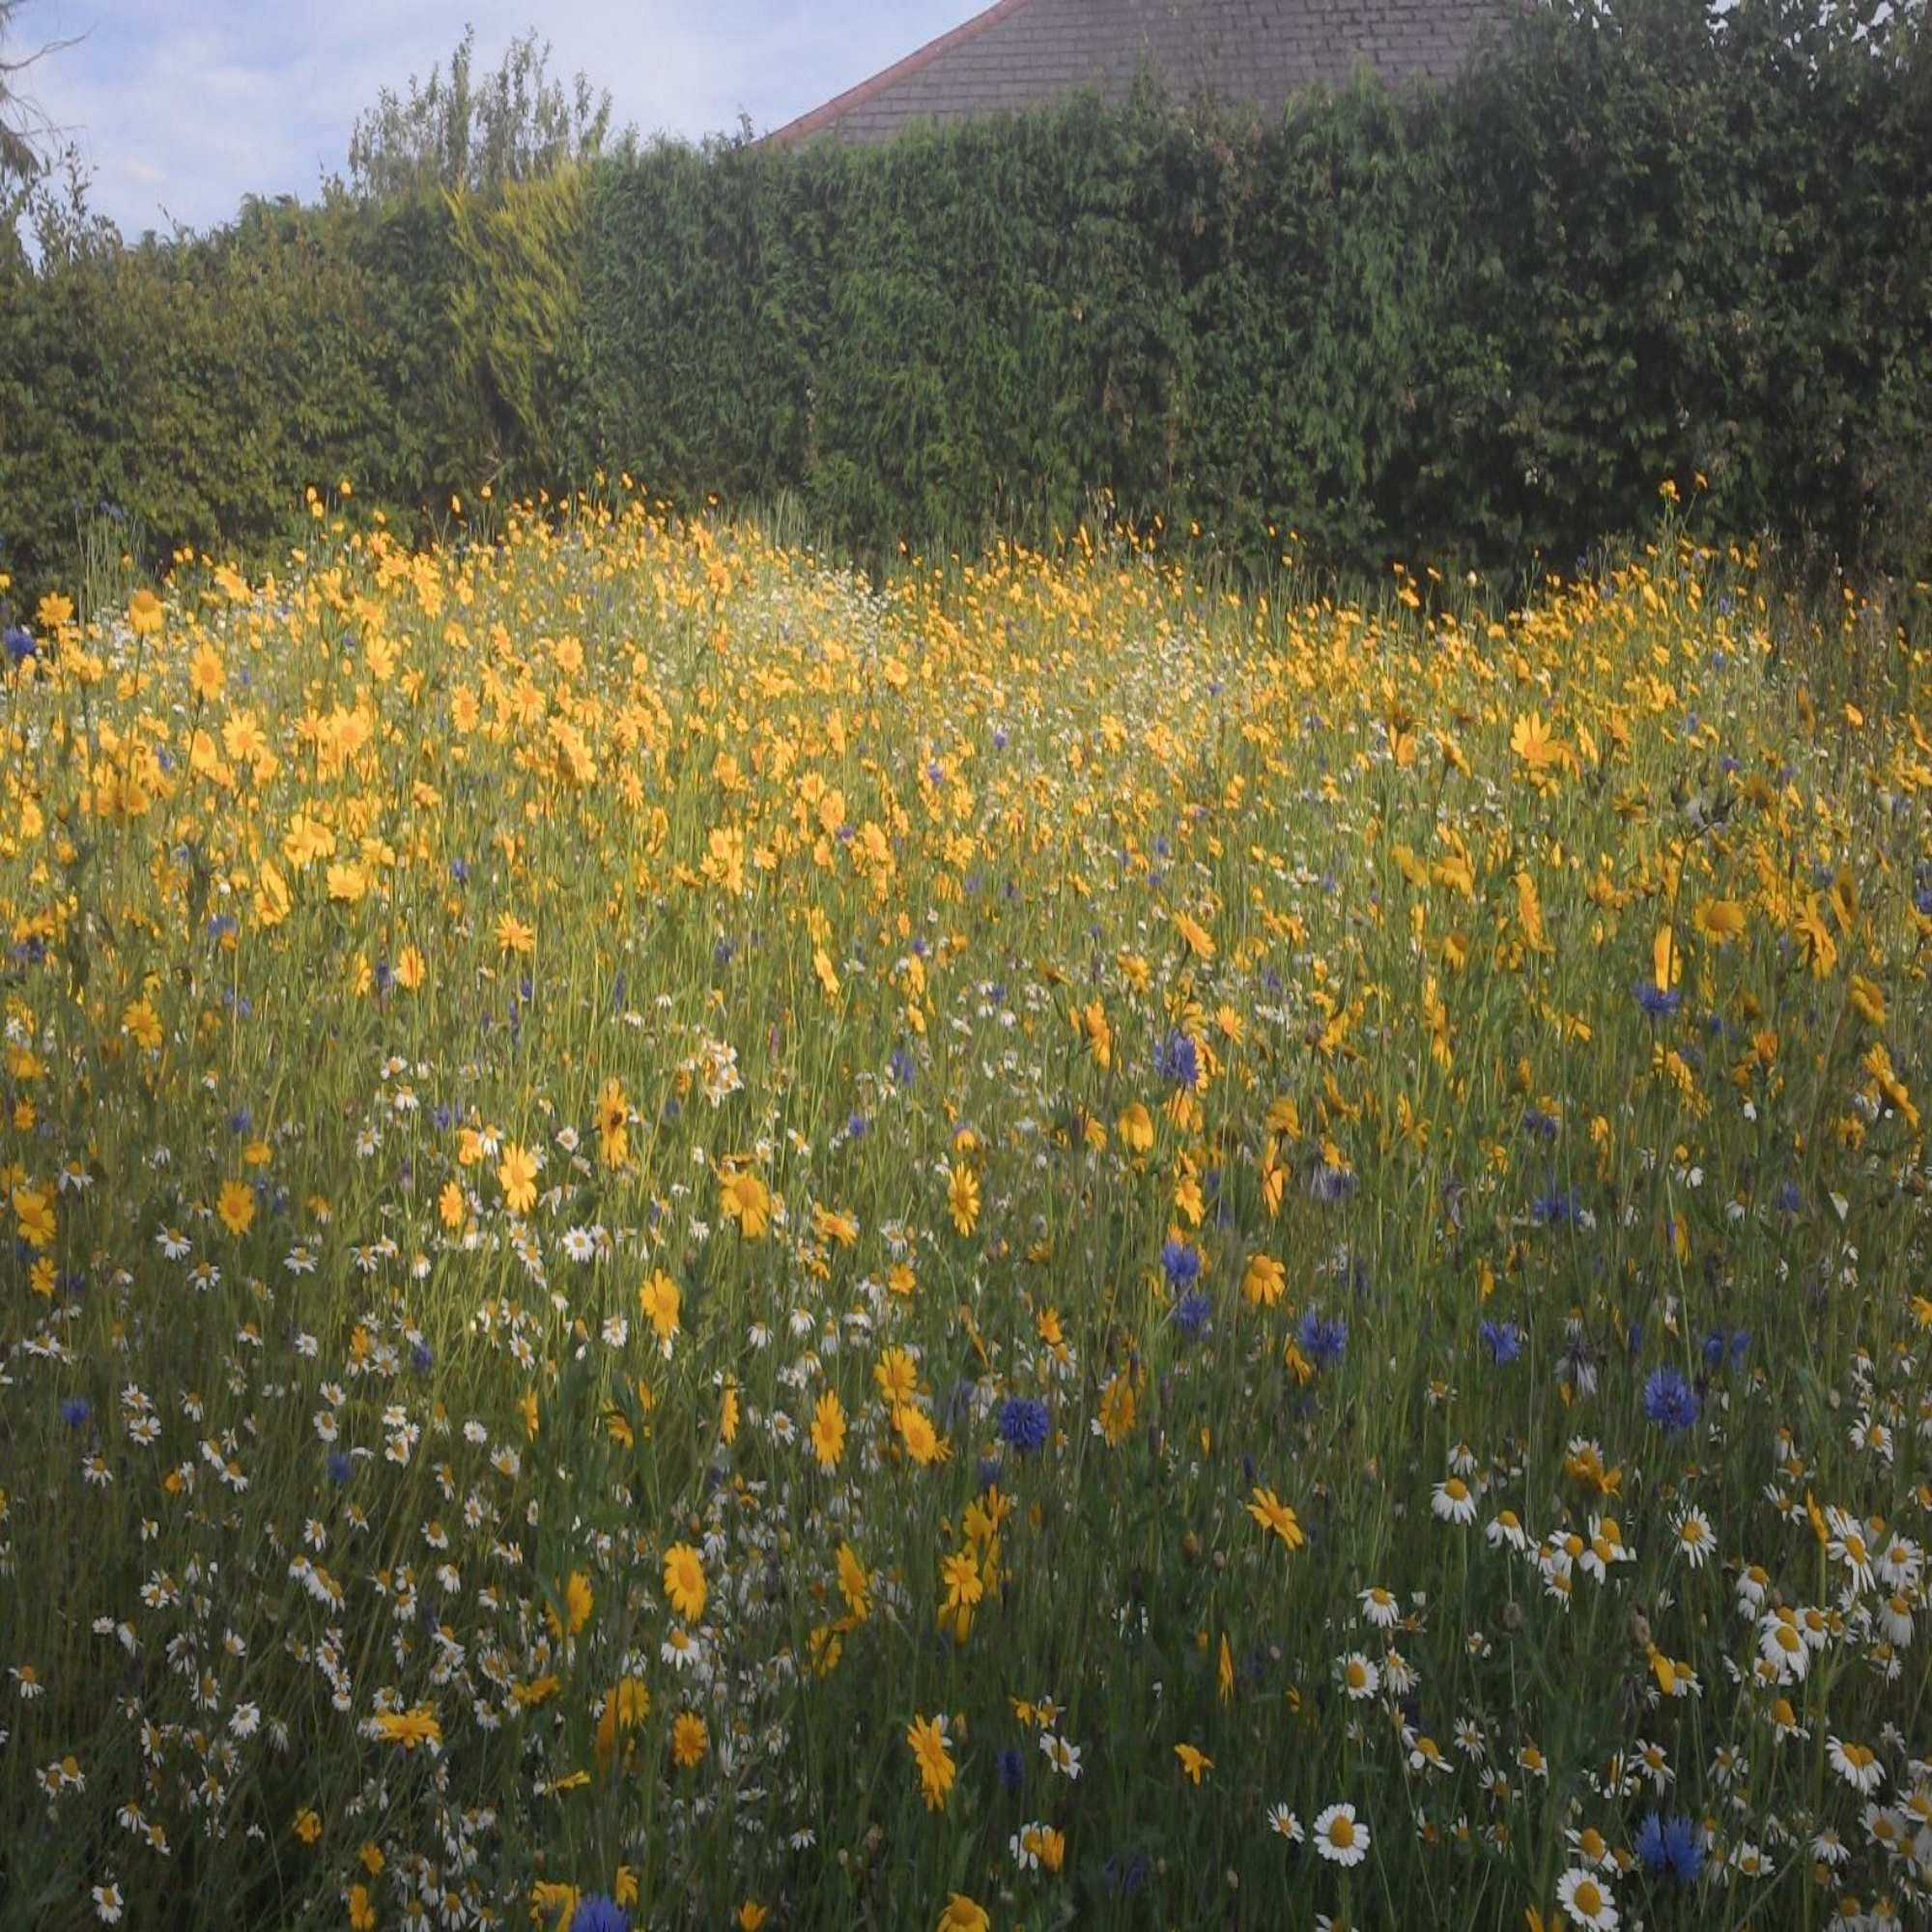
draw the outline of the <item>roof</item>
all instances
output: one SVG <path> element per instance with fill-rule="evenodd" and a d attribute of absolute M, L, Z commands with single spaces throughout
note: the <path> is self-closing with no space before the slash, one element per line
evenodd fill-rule
<path fill-rule="evenodd" d="M 1092 86 L 1116 99 L 1126 94 L 1144 58 L 1172 92 L 1184 97 L 1205 93 L 1278 110 L 1296 90 L 1316 82 L 1344 83 L 1362 66 L 1389 80 L 1446 77 L 1462 63 L 1482 28 L 1502 19 L 1506 0 L 998 0 L 963 24 L 767 136 L 776 143 L 824 136 L 862 142 L 889 139 L 918 119 L 944 121 L 1040 105 L 1069 92 Z"/>

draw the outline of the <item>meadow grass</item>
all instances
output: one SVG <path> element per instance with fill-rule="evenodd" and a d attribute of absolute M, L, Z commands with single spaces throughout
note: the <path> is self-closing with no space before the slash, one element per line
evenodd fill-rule
<path fill-rule="evenodd" d="M 1924 1525 L 1932 1495 L 1924 1083 L 1932 1037 L 1932 764 L 1923 653 L 1850 597 L 1788 639 L 1749 553 L 1700 551 L 1679 533 L 1516 611 L 1399 572 L 1379 604 L 1227 590 L 1124 543 L 905 568 L 878 588 L 735 524 L 675 521 L 624 497 L 414 554 L 340 503 L 266 581 L 196 560 L 112 609 L 51 601 L 8 639 L 0 1388 L 0 1916 L 6 1925 L 542 1926 L 1881 1926 L 1927 1922 L 1932 1833 Z"/>

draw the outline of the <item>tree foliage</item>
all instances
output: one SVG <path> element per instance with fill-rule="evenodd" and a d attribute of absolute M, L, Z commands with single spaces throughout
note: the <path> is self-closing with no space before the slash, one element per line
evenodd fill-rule
<path fill-rule="evenodd" d="M 1229 551 L 1264 558 L 1296 533 L 1307 557 L 1378 570 L 1391 557 L 1566 570 L 1596 540 L 1646 526 L 1669 477 L 1716 531 L 1781 533 L 1850 564 L 1925 572 L 1932 526 L 1932 56 L 1924 2 L 1548 0 L 1449 89 L 1310 92 L 1277 117 L 1171 107 L 1148 85 L 1121 107 L 1078 98 L 1051 111 L 911 133 L 885 149 L 666 143 L 542 169 L 440 89 L 359 196 L 249 207 L 232 228 L 129 247 L 42 183 L 40 263 L 0 262 L 0 571 L 58 573 L 79 508 L 114 503 L 169 542 L 259 544 L 280 527 L 302 489 L 345 475 L 399 518 L 436 512 L 455 490 L 565 488 L 620 469 L 675 499 L 796 500 L 823 535 L 859 555 L 1065 531 L 1103 501 L 1141 527 L 1200 528 Z"/>
<path fill-rule="evenodd" d="M 478 74 L 475 66 L 476 35 L 468 26 L 446 64 L 434 66 L 425 81 L 412 76 L 404 94 L 384 87 L 375 105 L 357 117 L 349 145 L 349 188 L 363 199 L 448 191 L 483 192 L 532 180 L 606 152 L 607 145 L 627 149 L 633 137 L 629 129 L 613 135 L 611 94 L 597 92 L 582 71 L 569 84 L 549 75 L 550 43 L 539 42 L 534 27 L 510 43 L 496 71 Z"/>
<path fill-rule="evenodd" d="M 59 42 L 32 44 L 23 40 L 19 25 L 28 0 L 0 0 L 0 203 L 11 195 L 16 199 L 22 185 L 35 179 L 46 166 L 53 130 L 27 92 L 23 79 L 38 62 L 71 43 Z"/>

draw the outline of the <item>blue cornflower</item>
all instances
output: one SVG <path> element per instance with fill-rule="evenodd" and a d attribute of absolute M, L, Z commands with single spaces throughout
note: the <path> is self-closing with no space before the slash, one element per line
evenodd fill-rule
<path fill-rule="evenodd" d="M 412 1345 L 411 1357 L 412 1366 L 418 1373 L 426 1373 L 433 1366 L 434 1358 L 433 1351 L 427 1343 L 418 1339 Z"/>
<path fill-rule="evenodd" d="M 1009 743 L 1009 735 L 1004 728 L 996 728 L 992 735 L 992 744 L 995 751 L 1004 751 Z"/>
<path fill-rule="evenodd" d="M 1211 1303 L 1206 1292 L 1196 1288 L 1185 1293 L 1175 1306 L 1173 1320 L 1184 1337 L 1190 1340 L 1197 1340 L 1208 1328 L 1211 1313 Z"/>
<path fill-rule="evenodd" d="M 1509 1321 L 1498 1322 L 1487 1320 L 1481 1322 L 1479 1332 L 1481 1341 L 1497 1366 L 1506 1366 L 1520 1359 L 1522 1344 L 1521 1331 L 1516 1323 Z"/>
<path fill-rule="evenodd" d="M 4 644 L 8 655 L 14 665 L 19 665 L 35 655 L 37 647 L 32 636 L 22 627 L 14 626 L 7 629 L 4 634 Z"/>
<path fill-rule="evenodd" d="M 1643 1396 L 1645 1411 L 1650 1420 L 1669 1433 L 1688 1431 L 1697 1421 L 1700 1406 L 1698 1396 L 1676 1368 L 1665 1366 L 1655 1370 L 1646 1382 Z"/>
<path fill-rule="evenodd" d="M 70 1397 L 61 1401 L 60 1411 L 63 1420 L 70 1428 L 78 1429 L 87 1421 L 91 1413 L 91 1404 L 85 1397 Z"/>
<path fill-rule="evenodd" d="M 1002 1788 L 1009 1794 L 1017 1794 L 1023 1786 L 1026 1773 L 1026 1761 L 1023 1753 L 1017 1748 L 1009 1747 L 1000 1749 L 996 1759 L 996 1771 Z"/>
<path fill-rule="evenodd" d="M 1297 1343 L 1302 1351 L 1316 1367 L 1325 1369 L 1339 1361 L 1345 1351 L 1348 1340 L 1348 1325 L 1343 1320 L 1324 1320 L 1316 1309 L 1310 1308 L 1302 1316 L 1297 1331 Z"/>
<path fill-rule="evenodd" d="M 1034 1453 L 1047 1441 L 1050 1432 L 1050 1416 L 1047 1405 L 1042 1401 L 1028 1397 L 1011 1397 L 1003 1403 L 998 1419 L 998 1433 L 1002 1440 L 1022 1455 Z"/>
<path fill-rule="evenodd" d="M 1803 1206 L 1802 1192 L 1795 1181 L 1788 1179 L 1779 1184 L 1775 1200 L 1775 1205 L 1779 1211 L 1788 1214 L 1797 1214 Z"/>
<path fill-rule="evenodd" d="M 1672 1016 L 1681 1009 L 1682 993 L 1674 990 L 1666 992 L 1656 985 L 1654 979 L 1641 979 L 1635 984 L 1634 990 L 1637 1003 L 1646 1015 L 1654 1020 Z"/>
<path fill-rule="evenodd" d="M 1574 1222 L 1577 1216 L 1577 1205 L 1575 1191 L 1571 1189 L 1552 1188 L 1549 1193 L 1531 1203 L 1531 1217 L 1538 1225 L 1562 1226 Z"/>
<path fill-rule="evenodd" d="M 1324 1205 L 1334 1205 L 1346 1199 L 1355 1191 L 1359 1184 L 1357 1177 L 1348 1169 L 1329 1166 L 1324 1158 L 1316 1161 L 1309 1173 L 1308 1185 L 1311 1197 Z"/>
<path fill-rule="evenodd" d="M 1699 1828 L 1689 1818 L 1675 1815 L 1664 1817 L 1652 1810 L 1639 1828 L 1634 1846 L 1639 1860 L 1653 1875 L 1667 1875 L 1686 1885 L 1694 1883 L 1702 1871 L 1705 1852 Z"/>
<path fill-rule="evenodd" d="M 1200 1256 L 1190 1243 L 1178 1239 L 1169 1239 L 1162 1249 L 1162 1263 L 1169 1282 L 1177 1290 L 1185 1291 L 1198 1280 L 1201 1269 Z"/>
<path fill-rule="evenodd" d="M 592 1894 L 581 1898 L 570 1921 L 569 1932 L 630 1932 L 631 1917 L 608 1895 Z"/>
<path fill-rule="evenodd" d="M 1179 1088 L 1191 1091 L 1197 1083 L 1199 1071 L 1198 1050 L 1193 1038 L 1176 1030 L 1168 1035 L 1158 1053 L 1156 1069 L 1161 1078 L 1171 1081 Z"/>
<path fill-rule="evenodd" d="M 329 1480 L 339 1486 L 347 1484 L 353 1471 L 353 1463 L 349 1455 L 339 1450 L 329 1452 L 327 1461 L 327 1470 Z"/>
<path fill-rule="evenodd" d="M 1733 1369 L 1741 1364 L 1751 1341 L 1749 1331 L 1739 1330 L 1727 1337 L 1721 1328 L 1714 1328 L 1707 1335 L 1701 1349 L 1706 1371 L 1714 1375 L 1724 1367 L 1727 1355 Z"/>

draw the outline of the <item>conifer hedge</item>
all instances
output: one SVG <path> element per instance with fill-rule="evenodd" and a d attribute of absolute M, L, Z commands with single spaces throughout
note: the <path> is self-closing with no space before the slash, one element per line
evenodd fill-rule
<path fill-rule="evenodd" d="M 826 539 L 862 556 L 1067 530 L 1104 498 L 1136 526 L 1203 530 L 1235 554 L 1272 554 L 1290 529 L 1325 564 L 1377 569 L 1390 556 L 1566 569 L 1588 543 L 1648 523 L 1663 477 L 1701 494 L 1711 528 L 1797 538 L 1853 567 L 1924 571 L 1932 533 L 1932 40 L 1922 0 L 1740 0 L 1720 14 L 1677 0 L 1548 0 L 1446 89 L 1315 91 L 1273 119 L 1170 105 L 1146 86 L 1123 107 L 1079 98 L 1052 111 L 911 134 L 883 149 L 669 144 L 478 199 L 257 205 L 215 234 L 133 246 L 72 228 L 39 262 L 0 257 L 0 564 L 26 584 L 64 568 L 79 516 L 109 503 L 165 545 L 266 542 L 308 485 L 346 476 L 396 514 L 424 516 L 478 484 L 562 491 L 621 470 L 675 500 L 798 501 Z"/>

